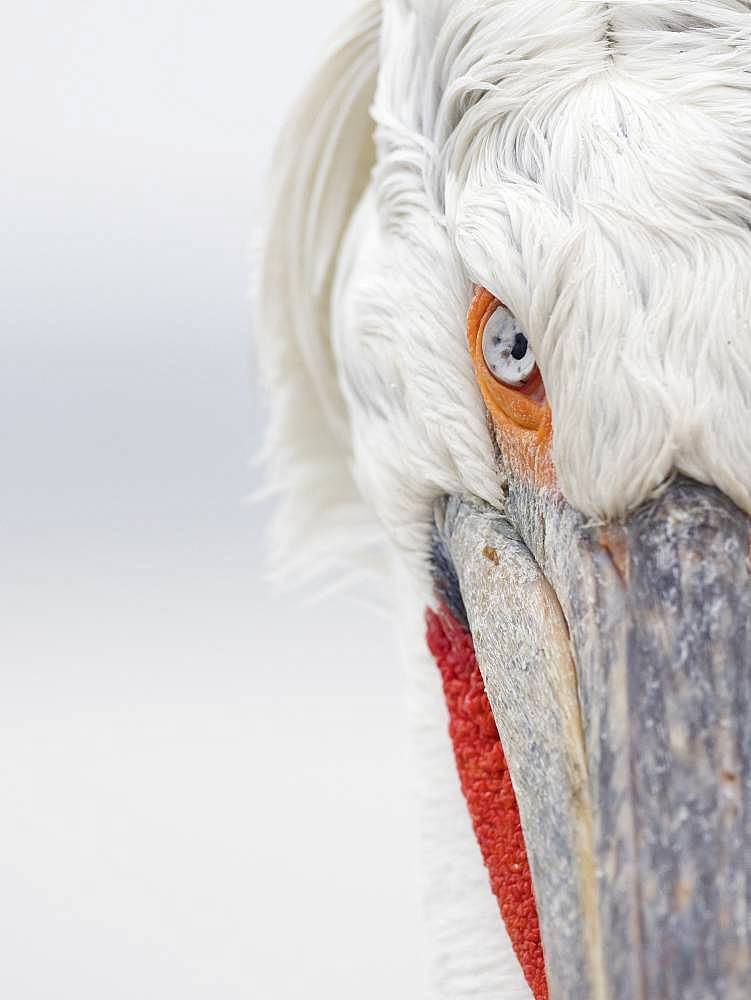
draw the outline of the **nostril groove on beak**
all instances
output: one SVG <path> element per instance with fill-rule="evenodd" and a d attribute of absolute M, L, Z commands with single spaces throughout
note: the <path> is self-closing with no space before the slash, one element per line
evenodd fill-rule
<path fill-rule="evenodd" d="M 629 560 L 626 533 L 621 525 L 609 525 L 598 530 L 597 539 L 602 548 L 609 557 L 622 583 L 627 587 L 629 576 Z"/>

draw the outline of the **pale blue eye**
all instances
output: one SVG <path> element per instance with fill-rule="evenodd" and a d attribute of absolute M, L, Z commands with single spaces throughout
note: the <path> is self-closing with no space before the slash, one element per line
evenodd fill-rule
<path fill-rule="evenodd" d="M 482 345 L 483 354 L 487 367 L 498 380 L 510 386 L 518 386 L 524 384 L 534 372 L 536 361 L 523 330 L 514 316 L 502 306 L 498 306 L 487 321 L 483 332 Z"/>

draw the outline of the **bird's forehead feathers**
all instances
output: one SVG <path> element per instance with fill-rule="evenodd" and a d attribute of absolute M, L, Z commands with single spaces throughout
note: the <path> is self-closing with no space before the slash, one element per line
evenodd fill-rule
<path fill-rule="evenodd" d="M 591 514 L 612 516 L 639 502 L 675 468 L 717 485 L 750 509 L 751 450 L 744 440 L 751 395 L 751 292 L 751 15 L 744 3 L 459 2 L 393 0 L 384 10 L 380 75 L 375 107 L 378 159 L 374 187 L 379 222 L 391 263 L 407 248 L 415 280 L 429 272 L 431 289 L 446 289 L 444 315 L 451 315 L 469 280 L 484 284 L 508 304 L 525 326 L 546 382 L 554 419 L 554 455 L 562 486 L 573 503 Z M 433 334 L 432 348 L 456 359 L 449 337 L 462 342 L 463 326 Z M 420 365 L 419 332 L 411 361 L 390 360 L 404 378 L 414 378 Z M 393 281 L 381 312 L 403 312 Z M 488 454 L 477 452 L 474 477 Z M 427 380 L 432 362 L 424 360 L 422 375 Z"/>

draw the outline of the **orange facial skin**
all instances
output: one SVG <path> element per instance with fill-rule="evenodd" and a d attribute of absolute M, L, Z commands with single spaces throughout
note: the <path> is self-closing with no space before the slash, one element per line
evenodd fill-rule
<path fill-rule="evenodd" d="M 469 309 L 467 332 L 469 348 L 480 390 L 493 422 L 497 441 L 504 459 L 511 464 L 515 471 L 538 487 L 554 487 L 557 482 L 550 452 L 552 433 L 552 421 L 550 408 L 546 400 L 544 386 L 538 369 L 525 385 L 518 387 L 509 387 L 498 381 L 490 371 L 485 361 L 482 348 L 482 337 L 486 322 L 500 303 L 494 295 L 482 287 L 478 287 Z"/>

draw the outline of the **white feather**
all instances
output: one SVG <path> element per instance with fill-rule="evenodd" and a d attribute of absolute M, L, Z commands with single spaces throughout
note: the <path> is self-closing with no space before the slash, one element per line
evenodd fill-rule
<path fill-rule="evenodd" d="M 269 493 L 274 497 L 274 512 L 270 528 L 272 563 L 278 577 L 288 583 L 302 583 L 320 571 L 354 566 L 353 556 L 383 537 L 377 522 L 357 491 L 351 475 L 352 445 L 345 405 L 337 379 L 330 338 L 330 288 L 342 238 L 353 209 L 366 186 L 374 156 L 371 120 L 368 113 L 377 75 L 380 14 L 378 3 L 366 3 L 341 34 L 331 53 L 291 113 L 274 158 L 272 204 L 267 227 L 266 249 L 257 289 L 256 347 L 269 408 L 264 456 Z"/>
<path fill-rule="evenodd" d="M 389 369 L 399 366 L 414 385 L 413 345 L 422 374 L 437 367 L 424 346 L 431 326 L 433 353 L 450 359 L 464 332 L 454 317 L 457 282 L 468 278 L 488 286 L 521 318 L 544 377 L 553 413 L 555 463 L 563 493 L 578 509 L 598 518 L 614 518 L 637 506 L 677 470 L 718 487 L 751 511 L 751 437 L 747 430 L 751 401 L 751 21 L 747 4 L 732 2 L 665 3 L 471 2 L 386 6 L 384 53 L 376 101 L 378 164 L 375 177 L 388 298 L 379 295 L 378 311 L 410 335 L 410 345 L 382 362 Z M 431 271 L 432 314 L 406 321 L 407 295 L 389 280 L 389 262 L 401 253 L 412 256 L 415 284 Z M 478 449 L 456 439 L 454 463 L 466 491 L 483 494 L 477 479 L 489 486 L 491 468 L 478 466 Z M 457 403 L 461 364 L 447 390 L 436 377 L 432 395 L 445 394 L 447 427 L 475 426 L 474 399 Z M 427 492 L 444 457 L 438 446 L 422 459 L 434 471 L 421 477 Z M 383 512 L 399 534 L 405 531 L 399 509 Z M 375 480 L 384 461 L 372 452 L 366 457 Z M 424 420 L 434 420 L 436 400 L 421 409 Z M 446 316 L 445 327 L 435 326 L 435 314 Z M 368 332 L 352 330 L 353 345 Z M 445 15 L 436 33 L 436 9 Z M 420 29 L 427 9 L 430 29 Z"/>

